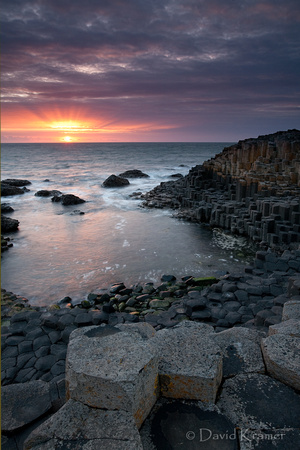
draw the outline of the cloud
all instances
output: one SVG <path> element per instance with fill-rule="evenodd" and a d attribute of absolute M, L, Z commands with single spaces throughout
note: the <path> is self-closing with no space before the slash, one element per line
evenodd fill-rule
<path fill-rule="evenodd" d="M 120 122 L 128 117 L 138 121 L 142 115 L 149 123 L 156 121 L 178 128 L 210 119 L 213 128 L 213 119 L 230 110 L 233 129 L 242 114 L 251 119 L 254 114 L 274 116 L 276 126 L 278 111 L 282 109 L 283 115 L 295 122 L 299 119 L 299 34 L 300 11 L 297 0 L 203 0 L 114 0 L 87 0 L 83 3 L 76 0 L 10 0 L 2 9 L 2 71 L 3 105 L 13 104 L 15 108 L 42 109 L 52 104 L 64 111 L 66 103 L 85 107 L 90 116 L 104 112 Z"/>

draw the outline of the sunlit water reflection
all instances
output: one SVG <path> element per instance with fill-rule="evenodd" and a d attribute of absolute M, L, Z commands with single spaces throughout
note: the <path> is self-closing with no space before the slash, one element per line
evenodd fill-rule
<path fill-rule="evenodd" d="M 20 221 L 19 231 L 13 235 L 14 246 L 2 255 L 2 287 L 29 298 L 32 304 L 50 304 L 68 295 L 75 300 L 86 298 L 89 292 L 108 287 L 111 282 L 122 281 L 128 285 L 139 282 L 150 281 L 158 283 L 163 273 L 173 274 L 178 278 L 187 275 L 222 275 L 229 270 L 238 269 L 247 261 L 251 260 L 253 253 L 244 239 L 234 239 L 217 230 L 213 233 L 205 227 L 172 218 L 172 211 L 140 209 L 139 202 L 128 195 L 139 189 L 146 192 L 175 172 L 187 173 L 190 167 L 207 159 L 223 148 L 224 144 L 200 144 L 147 144 L 133 148 L 126 145 L 99 149 L 99 144 L 89 144 L 84 148 L 73 145 L 68 154 L 62 153 L 63 144 L 49 148 L 50 143 L 35 147 L 19 146 L 4 146 L 2 153 L 2 178 L 25 178 L 32 181 L 29 192 L 21 196 L 7 197 L 1 200 L 9 203 L 16 210 L 10 216 Z M 149 174 L 149 179 L 130 180 L 130 186 L 120 189 L 106 189 L 100 186 L 105 178 L 112 173 L 119 173 L 130 168 L 138 168 Z M 50 198 L 35 197 L 34 193 L 41 189 L 58 189 L 65 193 L 72 193 L 86 199 L 86 203 L 74 206 L 65 207 L 58 203 L 53 203 Z M 76 214 L 76 210 L 83 211 L 84 215 Z"/>

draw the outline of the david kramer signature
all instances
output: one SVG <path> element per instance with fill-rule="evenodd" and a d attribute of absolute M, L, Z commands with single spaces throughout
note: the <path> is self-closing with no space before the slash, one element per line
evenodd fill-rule
<path fill-rule="evenodd" d="M 186 438 L 189 440 L 194 440 L 198 433 L 199 438 L 199 442 L 205 442 L 209 440 L 236 440 L 239 432 L 239 441 L 246 441 L 250 442 L 254 440 L 256 441 L 265 440 L 273 441 L 274 440 L 282 440 L 286 433 L 269 433 L 259 432 L 248 429 L 234 429 L 231 434 L 228 430 L 224 433 L 213 433 L 211 429 L 205 428 L 200 428 L 197 434 L 191 430 L 186 433 Z"/>

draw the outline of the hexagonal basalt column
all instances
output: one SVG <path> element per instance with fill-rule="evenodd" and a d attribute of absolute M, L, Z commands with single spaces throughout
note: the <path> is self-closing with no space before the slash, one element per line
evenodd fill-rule
<path fill-rule="evenodd" d="M 143 338 L 141 334 L 129 331 L 122 331 L 116 327 L 104 326 L 88 327 L 76 330 L 71 334 L 68 349 L 66 365 L 67 397 L 92 407 L 110 410 L 121 410 L 130 412 L 134 416 L 137 426 L 140 427 L 156 401 L 158 392 L 158 359 L 155 347 L 151 345 L 152 339 Z"/>
<path fill-rule="evenodd" d="M 158 331 L 153 339 L 158 349 L 160 357 L 159 369 L 159 373 L 161 389 L 161 395 L 165 397 L 187 399 L 196 399 L 206 403 L 214 403 L 216 397 L 217 391 L 222 379 L 222 351 L 210 335 L 213 331 L 213 328 L 205 324 L 193 322 L 183 322 L 179 325 L 171 329 L 165 329 Z"/>

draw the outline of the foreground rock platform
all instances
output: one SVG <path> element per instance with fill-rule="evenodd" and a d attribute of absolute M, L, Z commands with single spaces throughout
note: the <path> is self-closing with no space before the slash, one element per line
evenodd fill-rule
<path fill-rule="evenodd" d="M 123 325 L 122 331 L 116 327 L 104 326 L 87 327 L 82 329 L 76 330 L 71 334 L 66 363 L 67 397 L 85 404 L 91 407 L 109 410 L 120 410 L 130 412 L 133 416 L 139 428 L 157 400 L 158 372 L 158 357 L 154 348 L 151 344 L 151 340 L 145 339 L 138 333 L 131 331 L 130 325 Z M 145 323 L 144 325 L 147 333 L 148 327 Z"/>
<path fill-rule="evenodd" d="M 260 330 L 241 328 L 236 327 L 216 334 L 213 327 L 203 323 L 185 321 L 173 328 L 156 331 L 148 323 L 91 326 L 78 329 L 71 333 L 67 357 L 66 396 L 59 395 L 52 382 L 37 381 L 6 386 L 3 399 L 6 404 L 4 426 L 3 449 L 19 448 L 32 449 L 82 448 L 91 449 L 98 448 L 127 449 L 134 448 L 148 450 L 168 448 L 176 449 L 183 445 L 185 449 L 209 448 L 242 449 L 262 448 L 269 440 L 277 448 L 296 448 L 300 433 L 300 393 L 287 378 L 283 383 L 271 377 L 267 369 L 267 361 L 258 358 L 260 347 L 270 338 L 287 335 L 274 334 L 266 339 Z M 174 387 L 166 393 L 165 372 L 169 373 Z M 34 407 L 30 417 L 26 413 L 26 408 L 32 403 Z M 257 356 L 250 362 L 250 350 Z M 149 369 L 149 357 L 156 361 Z M 38 389 L 43 397 L 37 402 Z M 66 402 L 62 408 L 58 401 Z M 290 345 L 287 341 L 286 352 Z M 235 364 L 238 357 L 240 364 Z"/>

